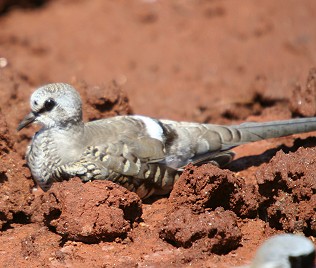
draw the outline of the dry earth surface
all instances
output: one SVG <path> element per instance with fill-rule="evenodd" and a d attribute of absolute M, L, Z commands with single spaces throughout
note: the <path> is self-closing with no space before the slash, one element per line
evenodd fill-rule
<path fill-rule="evenodd" d="M 32 127 L 16 133 L 16 125 L 29 110 L 28 97 L 37 86 L 50 82 L 69 82 L 80 91 L 84 104 L 85 120 L 134 113 L 169 119 L 230 124 L 246 121 L 263 121 L 316 115 L 316 0 L 269 0 L 263 1 L 241 0 L 138 0 L 126 1 L 82 0 L 28 1 L 0 0 L 0 218 L 0 267 L 231 267 L 250 263 L 259 245 L 271 235 L 286 232 L 301 233 L 315 241 L 316 231 L 316 139 L 313 133 L 259 142 L 236 148 L 237 159 L 223 170 L 208 164 L 200 167 L 188 166 L 169 196 L 142 201 L 136 195 L 115 184 L 105 181 L 95 181 L 84 184 L 78 179 L 57 183 L 46 193 L 36 189 L 24 159 L 26 147 L 37 127 Z"/>

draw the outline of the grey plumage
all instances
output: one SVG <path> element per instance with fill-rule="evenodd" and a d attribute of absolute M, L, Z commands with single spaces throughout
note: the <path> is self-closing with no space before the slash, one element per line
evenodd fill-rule
<path fill-rule="evenodd" d="M 198 164 L 209 162 L 222 166 L 230 162 L 235 154 L 229 150 L 241 144 L 260 140 L 316 130 L 316 118 L 308 118 L 260 123 L 246 123 L 239 125 L 225 126 L 172 121 L 168 120 L 158 120 L 143 116 L 121 116 L 84 123 L 82 119 L 82 110 L 80 96 L 72 86 L 63 83 L 47 84 L 37 89 L 32 95 L 30 101 L 31 113 L 24 118 L 18 127 L 18 131 L 33 122 L 39 123 L 43 126 L 41 130 L 35 134 L 26 154 L 26 159 L 34 178 L 42 189 L 47 190 L 53 182 L 78 176 L 84 181 L 96 179 L 105 179 L 114 181 L 137 193 L 140 197 L 145 198 L 153 194 L 164 194 L 170 192 L 174 183 L 186 164 L 191 163 Z"/>

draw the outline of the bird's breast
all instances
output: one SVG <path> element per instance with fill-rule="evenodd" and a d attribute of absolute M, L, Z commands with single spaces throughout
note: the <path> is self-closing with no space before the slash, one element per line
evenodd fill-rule
<path fill-rule="evenodd" d="M 86 141 L 83 136 L 84 135 L 81 135 L 77 132 L 73 133 L 72 131 L 62 131 L 58 130 L 60 131 L 52 131 L 51 136 L 51 144 L 49 145 L 55 152 L 60 162 L 60 164 L 65 164 L 79 160 L 86 146 Z"/>
<path fill-rule="evenodd" d="M 27 161 L 30 168 L 33 176 L 36 181 L 42 186 L 46 184 L 49 180 L 57 167 L 74 161 L 79 158 L 82 153 L 81 149 L 83 146 L 71 133 L 67 133 L 67 131 L 41 130 L 34 136 L 29 148 L 27 155 Z"/>

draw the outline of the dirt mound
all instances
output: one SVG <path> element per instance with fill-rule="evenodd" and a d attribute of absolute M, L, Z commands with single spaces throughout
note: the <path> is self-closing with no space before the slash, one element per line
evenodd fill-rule
<path fill-rule="evenodd" d="M 116 238 L 124 238 L 131 229 L 133 222 L 139 219 L 142 213 L 141 202 L 138 196 L 122 187 L 109 181 L 96 181 L 84 184 L 78 179 L 73 179 L 70 181 L 65 181 L 61 183 L 55 183 L 49 191 L 38 197 L 34 200 L 32 209 L 33 211 L 31 220 L 35 222 L 44 222 L 47 227 L 59 234 L 66 240 L 82 241 L 88 243 L 96 243 L 103 240 L 112 241 Z"/>
<path fill-rule="evenodd" d="M 240 217 L 245 217 L 252 218 L 256 217 L 258 206 L 258 194 L 254 185 L 246 184 L 243 178 L 235 176 L 235 174 L 228 170 L 223 170 L 213 165 L 209 164 L 198 167 L 189 164 L 175 185 L 169 199 L 173 205 L 177 207 L 188 206 L 195 212 L 203 212 L 206 210 L 214 210 L 218 207 L 222 207 L 226 210 L 232 210 Z"/>
<path fill-rule="evenodd" d="M 225 254 L 237 248 L 240 244 L 242 236 L 237 224 L 237 216 L 231 211 L 226 211 L 222 208 L 217 208 L 213 211 L 208 211 L 204 213 L 195 214 L 188 208 L 179 208 L 169 214 L 164 220 L 160 233 L 160 237 L 169 243 L 178 247 L 180 246 L 185 248 L 192 247 L 202 252 L 206 252 L 220 254 Z"/>
<path fill-rule="evenodd" d="M 280 151 L 271 161 L 270 163 L 259 168 L 256 174 L 257 179 L 261 196 L 259 203 L 259 209 L 260 217 L 269 223 L 271 227 L 288 232 L 302 232 L 308 236 L 316 236 L 316 182 L 314 172 L 316 165 L 316 148 L 300 148 L 294 153 L 286 154 Z"/>

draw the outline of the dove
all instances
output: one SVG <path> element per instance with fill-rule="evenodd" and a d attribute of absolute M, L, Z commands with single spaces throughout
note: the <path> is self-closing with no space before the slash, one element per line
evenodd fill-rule
<path fill-rule="evenodd" d="M 65 83 L 52 83 L 37 88 L 31 96 L 30 101 L 31 112 L 21 121 L 17 128 L 18 131 L 33 123 L 41 124 L 42 128 L 34 135 L 26 153 L 26 160 L 34 179 L 45 192 L 50 188 L 53 182 L 67 180 L 73 177 L 78 177 L 84 182 L 98 179 L 103 180 L 109 180 L 119 184 L 136 193 L 143 199 L 153 195 L 163 195 L 169 193 L 186 165 L 190 163 L 197 165 L 210 162 L 220 167 L 224 166 L 233 160 L 234 154 L 231 149 L 242 144 L 316 130 L 316 117 L 258 123 L 250 122 L 229 126 L 188 122 L 180 122 L 169 120 L 160 120 L 140 115 L 117 116 L 83 123 L 82 114 L 82 102 L 79 94 L 73 86 Z"/>

